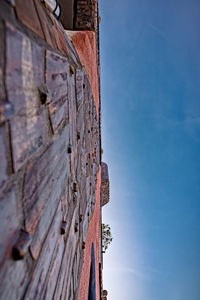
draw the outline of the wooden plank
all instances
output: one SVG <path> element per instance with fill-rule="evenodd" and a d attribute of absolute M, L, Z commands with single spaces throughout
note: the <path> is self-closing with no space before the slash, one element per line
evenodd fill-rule
<path fill-rule="evenodd" d="M 40 21 L 37 14 L 33 0 L 28 1 L 20 0 L 15 0 L 16 5 L 15 5 L 17 16 L 20 21 L 34 32 L 40 36 L 40 37 L 44 38 L 43 32 L 40 23 Z"/>
<path fill-rule="evenodd" d="M 62 218 L 61 203 L 59 203 L 57 210 L 49 231 L 48 234 L 46 241 L 42 249 L 42 251 L 40 255 L 32 275 L 32 279 L 27 289 L 24 299 L 29 299 L 29 300 L 33 299 L 36 300 L 43 299 L 47 283 L 46 279 L 48 275 L 49 269 L 50 264 L 53 256 L 54 251 L 60 235 L 60 226 Z"/>
<path fill-rule="evenodd" d="M 72 155 L 70 156 L 71 160 L 70 159 L 71 167 L 71 173 L 74 174 L 75 174 L 76 169 L 77 165 L 77 137 L 76 118 L 76 106 L 75 87 L 75 74 L 71 71 L 70 70 L 70 75 L 68 83 L 69 89 L 69 108 L 70 114 L 69 114 L 70 134 L 70 143 L 72 146 Z"/>
<path fill-rule="evenodd" d="M 76 72 L 76 102 L 77 108 L 78 110 L 80 106 L 84 100 L 84 87 L 85 89 L 84 80 L 84 72 L 81 70 L 77 69 Z"/>
<path fill-rule="evenodd" d="M 57 46 L 60 51 L 63 52 L 64 55 L 68 56 L 68 50 L 65 37 L 64 31 L 62 27 L 58 22 L 56 19 L 53 27 L 53 29 L 56 41 Z"/>
<path fill-rule="evenodd" d="M 35 158 L 27 167 L 25 176 L 24 187 L 24 200 L 23 198 L 24 205 L 25 221 L 26 229 L 33 235 L 33 240 L 31 246 L 31 252 L 35 260 L 38 257 L 42 244 L 48 230 L 58 202 L 63 195 L 63 191 L 66 189 L 69 173 L 69 156 L 66 150 L 69 142 L 69 128 L 67 125 L 48 148 L 47 147 L 40 157 Z"/>
<path fill-rule="evenodd" d="M 93 97 L 92 96 L 92 93 L 89 80 L 86 74 L 84 76 L 84 87 L 85 85 L 84 92 L 84 101 L 87 102 L 89 98 Z M 89 114 L 89 111 L 88 112 Z"/>
<path fill-rule="evenodd" d="M 76 123 L 77 130 L 77 134 L 79 134 L 80 138 L 78 141 L 78 147 L 81 147 L 84 141 L 83 142 L 84 136 L 85 125 L 84 122 L 84 103 L 81 104 L 83 105 L 80 105 L 79 109 L 76 115 L 77 116 Z M 79 148 L 78 148 L 79 150 L 81 149 Z"/>
<path fill-rule="evenodd" d="M 88 201 L 86 192 L 86 188 L 84 188 L 81 190 L 80 205 L 80 211 L 82 215 L 85 215 L 86 210 L 87 206 L 87 201 Z"/>
<path fill-rule="evenodd" d="M 69 37 L 71 33 L 70 31 L 64 30 L 63 33 L 65 38 L 68 54 L 69 52 L 69 57 L 73 62 L 76 66 L 77 67 L 81 68 L 81 63 L 78 56 L 75 48 Z"/>
<path fill-rule="evenodd" d="M 48 281 L 47 281 L 45 294 L 44 299 L 48 300 L 53 298 L 54 291 L 56 286 L 57 279 L 59 274 L 59 271 L 61 266 L 63 253 L 64 251 L 64 240 L 63 236 L 60 236 L 58 240 L 58 242 L 56 248 L 54 252 L 54 255 L 52 259 L 48 277 Z"/>
<path fill-rule="evenodd" d="M 40 2 L 42 1 L 35 1 L 36 8 L 40 19 L 41 24 L 44 34 L 45 38 L 47 42 L 52 48 L 56 50 L 57 49 L 55 39 L 52 28 L 54 28 L 51 17 L 48 14 L 48 12 L 44 5 Z"/>
<path fill-rule="evenodd" d="M 18 214 L 18 208 L 15 190 L 15 186 L 11 184 L 0 198 L 0 218 L 1 222 L 0 231 L 0 270 L 1 268 L 0 277 L 0 299 L 16 300 L 21 299 L 21 297 L 28 281 L 32 265 L 28 260 L 27 256 L 22 260 L 18 261 L 14 261 L 12 257 L 12 248 L 18 239 L 19 234 L 20 230 L 20 224 Z"/>
<path fill-rule="evenodd" d="M 4 83 L 4 77 L 3 70 L 4 72 L 5 62 L 4 55 L 0 55 L 0 105 L 3 98 L 4 100 L 6 97 L 6 95 Z M 0 23 L 0 37 L 1 35 L 0 44 L 0 53 L 4 53 L 5 49 L 4 34 L 5 34 L 4 29 L 3 23 L 1 21 Z M 1 119 L 1 111 L 0 113 L 0 121 Z"/>
<path fill-rule="evenodd" d="M 16 233 L 19 229 L 20 225 L 18 217 L 17 201 L 15 191 L 15 186 L 13 185 L 7 189 L 4 193 L 0 195 L 0 218 L 1 222 L 0 231 L 0 264 L 2 264 L 4 260 L 5 257 L 10 255 L 13 243 L 15 241 L 16 237 L 15 238 Z"/>
<path fill-rule="evenodd" d="M 46 112 L 44 107 L 40 107 L 39 94 L 37 84 L 43 85 L 43 51 L 27 37 L 15 29 L 10 25 L 7 24 L 6 29 L 6 52 L 7 57 L 6 72 L 6 83 L 8 94 L 8 100 L 13 104 L 15 113 L 14 117 L 11 120 L 11 131 L 12 139 L 11 139 L 13 150 L 14 168 L 16 172 L 40 147 L 40 146 L 46 142 L 48 134 L 46 124 Z"/>
<path fill-rule="evenodd" d="M 73 217 L 71 221 L 71 225 L 70 230 L 68 236 L 67 243 L 65 249 L 62 263 L 59 275 L 57 282 L 57 285 L 55 290 L 54 297 L 53 299 L 57 300 L 58 299 L 62 300 L 67 299 L 66 294 L 68 292 L 69 286 L 69 280 L 71 273 L 73 260 L 75 252 L 76 247 L 78 242 L 79 234 L 75 233 L 74 229 L 74 225 L 77 219 L 78 213 L 78 209 L 76 208 L 74 212 Z"/>
<path fill-rule="evenodd" d="M 87 231 L 89 222 L 89 218 L 88 214 L 89 210 L 88 207 L 85 211 L 85 213 L 82 224 L 81 225 L 81 236 L 83 241 L 86 241 Z"/>
<path fill-rule="evenodd" d="M 67 123 L 69 118 L 69 97 L 68 93 L 69 93 L 68 89 L 69 67 L 67 60 L 56 54 L 47 50 L 46 59 L 46 83 L 48 91 L 48 101 L 51 121 L 54 132 L 58 131 L 58 128 L 63 126 L 63 124 Z"/>
<path fill-rule="evenodd" d="M 9 151 L 8 152 L 8 147 L 7 143 L 8 141 L 8 130 L 5 125 L 1 125 L 3 126 L 0 126 L 0 191 L 1 189 L 5 183 L 8 177 L 8 155 L 7 155 Z"/>
<path fill-rule="evenodd" d="M 30 277 L 32 265 L 32 262 L 26 258 L 22 260 L 16 261 L 15 262 L 12 258 L 8 257 L 5 261 L 4 265 L 1 268 L 0 289 L 0 299 L 13 300 L 21 300 L 27 284 Z"/>
<path fill-rule="evenodd" d="M 76 291 L 78 290 L 79 286 L 80 275 L 79 272 L 79 267 L 81 263 L 80 251 L 79 247 L 77 247 L 75 256 L 74 261 L 73 270 L 72 274 L 73 272 L 73 277 L 74 289 L 74 293 L 76 296 Z M 76 297 L 73 298 L 76 299 Z"/>

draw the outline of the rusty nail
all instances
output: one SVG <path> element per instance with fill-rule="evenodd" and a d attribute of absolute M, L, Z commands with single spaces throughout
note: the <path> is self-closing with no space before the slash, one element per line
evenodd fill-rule
<path fill-rule="evenodd" d="M 14 260 L 19 260 L 23 259 L 27 251 L 29 246 L 30 246 L 32 240 L 32 236 L 26 231 L 23 229 L 21 229 L 19 237 L 17 242 L 16 243 L 13 247 L 12 251 L 12 255 Z"/>
<path fill-rule="evenodd" d="M 47 94 L 41 91 L 39 91 L 40 95 L 40 99 L 42 104 L 45 104 L 47 100 Z"/>
<path fill-rule="evenodd" d="M 0 121 L 4 121 L 10 118 L 14 113 L 14 105 L 10 102 L 7 101 L 0 104 Z"/>
<path fill-rule="evenodd" d="M 80 214 L 79 219 L 80 222 L 82 222 L 83 218 L 83 216 L 84 215 Z"/>
<path fill-rule="evenodd" d="M 75 224 L 74 230 L 75 228 L 75 232 L 78 232 L 78 225 L 79 225 L 77 221 Z"/>
<path fill-rule="evenodd" d="M 82 242 L 82 249 L 85 249 L 85 242 Z"/>
<path fill-rule="evenodd" d="M 73 145 L 69 144 L 67 151 L 70 155 L 72 152 L 72 146 Z"/>
<path fill-rule="evenodd" d="M 61 235 L 64 235 L 66 232 L 67 222 L 66 221 L 62 221 L 61 225 L 60 230 Z"/>
<path fill-rule="evenodd" d="M 74 181 L 73 186 L 73 192 L 76 193 L 77 191 L 77 185 Z"/>
<path fill-rule="evenodd" d="M 75 71 L 74 72 L 74 68 L 71 64 L 70 66 L 70 76 L 72 76 L 73 75 Z"/>
<path fill-rule="evenodd" d="M 76 203 L 77 195 L 77 193 L 75 191 L 73 194 L 73 202 Z"/>

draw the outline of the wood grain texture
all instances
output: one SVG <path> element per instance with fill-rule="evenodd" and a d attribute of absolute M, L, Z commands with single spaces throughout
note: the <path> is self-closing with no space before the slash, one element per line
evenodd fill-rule
<path fill-rule="evenodd" d="M 43 51 L 38 46 L 33 43 L 25 36 L 8 24 L 6 28 L 7 32 L 7 39 L 6 37 L 7 45 L 6 84 L 8 92 L 8 100 L 14 105 L 14 115 L 11 119 L 11 128 L 14 166 L 15 172 L 46 142 L 47 137 L 46 114 L 44 107 L 40 107 L 38 85 L 43 85 Z"/>
<path fill-rule="evenodd" d="M 56 132 L 62 125 L 68 121 L 69 115 L 69 97 L 68 86 L 69 70 L 69 66 L 67 60 L 58 55 L 53 53 L 54 52 L 47 51 L 46 60 L 46 82 L 48 93 L 48 102 L 53 131 Z"/>
<path fill-rule="evenodd" d="M 31 273 L 32 264 L 28 262 L 28 258 L 27 256 L 22 260 L 18 261 L 14 261 L 12 257 L 12 248 L 18 240 L 20 231 L 20 223 L 18 213 L 18 207 L 17 202 L 15 185 L 10 185 L 4 193 L 0 199 L 0 218 L 1 222 L 0 231 L 0 289 L 0 299 L 17 300 L 21 298 L 28 282 L 28 279 Z"/>
<path fill-rule="evenodd" d="M 49 15 L 40 5 L 39 0 L 35 0 L 40 18 L 44 17 L 41 23 L 48 46 L 44 40 L 36 40 L 34 34 L 18 22 L 18 29 L 5 21 L 5 27 L 0 26 L 0 32 L 5 33 L 5 45 L 0 45 L 6 56 L 6 60 L 0 59 L 0 79 L 3 83 L 0 87 L 1 92 L 0 107 L 0 237 L 0 299 L 16 300 L 21 299 L 64 299 L 77 299 L 84 254 L 83 244 L 86 240 L 89 225 L 93 215 L 96 196 L 96 178 L 99 167 L 99 123 L 90 83 L 86 73 L 80 64 L 76 51 L 63 28 L 57 21 L 51 27 L 48 21 Z M 33 1 L 30 1 L 30 9 L 24 17 L 28 3 L 23 6 L 23 1 L 17 0 L 17 18 L 26 26 L 36 33 L 40 26 L 34 22 Z M 13 248 L 18 246 L 24 251 L 19 261 L 13 257 Z M 25 230 L 32 239 L 22 239 L 19 234 Z M 33 20 L 27 25 L 29 13 L 33 14 Z M 61 226 L 64 221 L 66 225 L 62 235 Z M 49 47 L 60 49 L 55 52 Z M 4 84 L 8 93 L 3 92 Z M 49 32 L 52 28 L 58 28 L 53 32 Z M 12 10 L 12 6 L 7 4 Z"/>
<path fill-rule="evenodd" d="M 8 150 L 8 139 L 7 141 L 8 135 L 8 129 L 5 125 L 1 125 L 3 126 L 0 126 L 0 190 L 4 185 L 8 177 L 8 156 L 7 158 Z"/>
<path fill-rule="evenodd" d="M 41 26 L 40 21 L 37 14 L 33 0 L 28 1 L 20 0 L 15 0 L 16 7 L 16 11 L 18 19 L 25 25 L 30 29 L 41 37 L 44 38 L 43 32 Z"/>
<path fill-rule="evenodd" d="M 69 141 L 69 129 L 67 125 L 59 135 L 58 135 L 53 143 L 47 147 L 40 157 L 36 158 L 34 162 L 30 163 L 27 167 L 24 186 L 24 208 L 26 229 L 33 235 L 33 241 L 31 247 L 31 252 L 35 260 L 38 257 L 41 246 L 49 227 L 57 205 L 61 199 L 63 190 L 65 190 L 69 174 L 69 161 L 66 149 Z"/>
<path fill-rule="evenodd" d="M 62 214 L 61 209 L 61 205 L 59 202 L 59 204 L 52 222 L 46 241 L 42 249 L 42 251 L 35 267 L 33 274 L 32 279 L 29 285 L 25 294 L 25 299 L 32 299 L 36 300 L 37 299 L 41 299 L 44 297 L 46 285 L 47 283 L 46 279 L 48 275 L 49 269 L 49 265 L 52 259 L 53 255 L 60 233 L 60 222 Z"/>
<path fill-rule="evenodd" d="M 68 299 L 66 294 L 69 292 L 69 286 L 70 282 L 69 278 L 71 277 L 72 266 L 76 248 L 78 241 L 79 235 L 75 233 L 74 229 L 74 225 L 76 221 L 78 213 L 78 209 L 75 209 L 71 223 L 70 231 L 69 232 L 67 242 L 64 253 L 63 260 L 61 267 L 57 285 L 54 295 L 54 299 L 60 299 L 65 300 L 63 299 Z"/>
<path fill-rule="evenodd" d="M 16 234 L 20 227 L 20 223 L 18 217 L 18 208 L 16 196 L 16 190 L 14 185 L 11 185 L 8 189 L 4 191 L 2 195 L 0 195 L 0 218 L 1 222 L 0 231 L 0 263 L 2 264 L 4 260 L 5 257 L 10 256 L 12 246 L 16 239 Z"/>

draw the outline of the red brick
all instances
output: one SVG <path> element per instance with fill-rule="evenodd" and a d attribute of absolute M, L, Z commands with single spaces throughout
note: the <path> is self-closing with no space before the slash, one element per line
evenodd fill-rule
<path fill-rule="evenodd" d="M 75 12 L 76 10 L 75 19 L 75 29 L 82 30 L 93 30 L 95 29 L 96 17 L 94 12 L 95 6 L 96 5 L 93 0 L 82 1 L 78 0 L 76 2 Z"/>

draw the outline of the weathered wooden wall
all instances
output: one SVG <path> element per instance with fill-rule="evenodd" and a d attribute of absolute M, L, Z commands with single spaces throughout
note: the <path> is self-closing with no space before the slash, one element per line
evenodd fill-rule
<path fill-rule="evenodd" d="M 79 284 L 88 225 L 94 211 L 96 196 L 96 178 L 100 165 L 100 143 L 99 120 L 88 77 L 82 66 L 73 46 L 63 29 L 51 14 L 45 10 L 40 1 L 26 0 L 2 1 L 0 3 L 0 109 L 0 300 L 33 299 L 77 299 Z"/>

